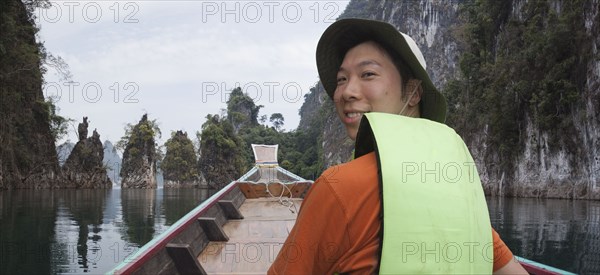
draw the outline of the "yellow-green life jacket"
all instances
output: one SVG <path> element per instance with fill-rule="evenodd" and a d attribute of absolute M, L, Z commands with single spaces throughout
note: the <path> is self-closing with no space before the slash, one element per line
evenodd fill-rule
<path fill-rule="evenodd" d="M 362 119 L 357 136 L 355 152 L 357 158 L 372 151 L 376 152 L 378 162 L 382 203 L 382 243 L 379 268 L 380 274 L 491 274 L 493 269 L 493 242 L 488 210 L 479 177 L 473 160 L 463 140 L 450 128 L 445 125 L 425 119 L 413 118 L 381 113 L 369 113 Z"/>

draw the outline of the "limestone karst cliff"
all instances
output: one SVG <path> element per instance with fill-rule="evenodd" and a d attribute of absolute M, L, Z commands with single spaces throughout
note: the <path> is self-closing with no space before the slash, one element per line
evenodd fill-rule
<path fill-rule="evenodd" d="M 40 67 L 44 54 L 41 47 L 37 43 L 35 37 L 37 30 L 34 26 L 33 16 L 22 1 L 14 0 L 0 1 L 0 177 L 0 189 L 27 188 L 55 188 L 60 184 L 55 180 L 59 172 L 59 168 L 55 146 L 50 124 L 50 106 L 44 98 L 42 91 L 42 72 Z"/>
<path fill-rule="evenodd" d="M 171 138 L 165 143 L 166 151 L 165 156 L 160 165 L 163 172 L 164 182 L 164 188 L 179 188 L 200 187 L 200 181 L 197 158 L 192 141 L 188 138 L 187 133 L 179 130 L 172 134 Z"/>
<path fill-rule="evenodd" d="M 131 127 L 125 137 L 126 142 L 120 174 L 122 178 L 121 185 L 122 188 L 157 188 L 156 173 L 156 166 L 157 156 L 155 140 L 155 136 L 159 133 L 155 122 L 148 120 L 147 114 L 144 114 L 141 119 L 136 125 Z"/>
<path fill-rule="evenodd" d="M 87 117 L 83 117 L 83 122 L 79 124 L 79 139 L 62 168 L 62 175 L 61 180 L 65 187 L 71 188 L 112 189 L 112 183 L 107 175 L 107 171 L 103 164 L 104 152 L 103 146 L 100 140 L 100 136 L 95 129 L 91 136 L 87 138 L 88 130 L 88 126 Z"/>
<path fill-rule="evenodd" d="M 357 17 L 386 21 L 413 37 L 423 52 L 428 65 L 427 70 L 436 85 L 449 99 L 448 125 L 456 130 L 465 140 L 476 162 L 487 194 L 515 196 L 600 199 L 600 106 L 600 65 L 598 47 L 600 32 L 600 0 L 581 1 L 446 1 L 428 0 L 406 1 L 371 1 L 351 1 L 340 18 Z M 342 146 L 345 134 L 333 114 L 324 125 L 322 146 L 326 165 L 338 164 L 351 150 L 351 146 Z M 330 110 L 328 99 L 317 103 L 325 110 Z"/>

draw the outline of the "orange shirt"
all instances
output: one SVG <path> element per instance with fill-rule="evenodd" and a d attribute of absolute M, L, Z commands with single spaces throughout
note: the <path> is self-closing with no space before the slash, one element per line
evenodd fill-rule
<path fill-rule="evenodd" d="M 331 274 L 336 273 L 373 274 L 377 270 L 380 239 L 380 203 L 378 177 L 377 173 L 378 169 L 375 154 L 371 153 L 347 163 L 332 167 L 325 171 L 313 185 L 304 199 L 295 224 L 280 252 L 267 274 Z M 495 231 L 493 231 L 494 253 L 494 271 L 506 265 L 513 257 L 512 253 L 506 246 Z"/>

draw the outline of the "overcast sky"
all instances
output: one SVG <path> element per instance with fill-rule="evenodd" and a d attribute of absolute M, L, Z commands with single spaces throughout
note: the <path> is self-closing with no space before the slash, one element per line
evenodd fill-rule
<path fill-rule="evenodd" d="M 126 123 L 137 123 L 145 112 L 152 119 L 157 119 L 162 132 L 161 145 L 175 129 L 187 131 L 190 138 L 195 138 L 195 132 L 200 130 L 207 114 L 220 114 L 231 90 L 239 86 L 252 97 L 257 105 L 264 105 L 259 115 L 268 115 L 278 112 L 284 114 L 286 130 L 294 130 L 299 122 L 298 110 L 310 88 L 318 81 L 315 58 L 316 44 L 321 34 L 344 10 L 349 1 L 101 1 L 58 1 L 49 9 L 37 11 L 37 22 L 41 29 L 39 36 L 50 53 L 60 56 L 67 62 L 73 75 L 71 83 L 60 80 L 55 70 L 49 69 L 45 76 L 44 95 L 58 97 L 59 114 L 76 120 L 65 140 L 77 141 L 76 126 L 84 116 L 88 116 L 90 134 L 96 127 L 102 140 L 117 141 L 124 133 Z"/>

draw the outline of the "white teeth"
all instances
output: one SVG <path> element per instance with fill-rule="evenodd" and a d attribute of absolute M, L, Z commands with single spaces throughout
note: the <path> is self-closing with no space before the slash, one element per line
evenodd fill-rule
<path fill-rule="evenodd" d="M 352 118 L 359 116 L 363 115 L 361 114 L 363 113 L 347 113 L 346 116 Z"/>

